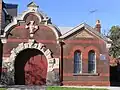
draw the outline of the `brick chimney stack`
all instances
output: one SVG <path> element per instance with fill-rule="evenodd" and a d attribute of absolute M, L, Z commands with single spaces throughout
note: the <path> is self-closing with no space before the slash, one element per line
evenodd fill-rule
<path fill-rule="evenodd" d="M 97 20 L 96 23 L 95 28 L 100 34 L 101 32 L 101 25 L 100 20 Z"/>

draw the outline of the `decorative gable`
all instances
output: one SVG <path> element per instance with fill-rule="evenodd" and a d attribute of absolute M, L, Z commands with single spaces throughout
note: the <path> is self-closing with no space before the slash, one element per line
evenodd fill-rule
<path fill-rule="evenodd" d="M 49 34 L 46 36 L 50 35 L 54 36 L 50 38 L 52 38 L 52 41 L 54 37 L 55 40 L 59 40 L 58 39 L 61 35 L 61 34 L 57 26 L 53 25 L 51 21 L 51 18 L 50 18 L 45 14 L 41 11 L 38 10 L 39 6 L 38 6 L 33 2 L 31 2 L 31 3 L 27 5 L 28 9 L 29 10 L 24 11 L 23 13 L 18 15 L 18 16 L 13 18 L 13 21 L 4 28 L 3 35 L 0 35 L 0 39 L 2 36 L 2 40 L 3 38 L 6 39 L 8 38 L 6 37 L 13 38 L 20 38 L 18 39 L 23 38 L 21 39 L 26 38 L 37 38 L 41 36 L 42 37 L 45 39 L 47 38 L 41 33 Z"/>
<path fill-rule="evenodd" d="M 93 38 L 94 36 L 105 41 L 106 43 L 108 41 L 107 38 L 102 35 L 102 34 L 95 30 L 95 28 L 93 28 L 85 23 L 83 23 L 79 25 L 69 31 L 61 36 L 60 35 L 60 39 L 64 39 L 72 37 L 71 36 L 71 35 L 78 34 L 76 36 L 74 37 L 81 38 Z M 84 31 L 83 32 L 81 31 L 80 33 L 76 34 L 78 33 L 76 32 L 80 32 L 78 31 L 83 30 L 84 27 Z M 89 33 L 90 33 L 90 34 L 89 35 Z"/>
<path fill-rule="evenodd" d="M 77 36 L 76 34 L 76 38 L 94 38 L 94 37 L 84 30 L 82 30 Z"/>

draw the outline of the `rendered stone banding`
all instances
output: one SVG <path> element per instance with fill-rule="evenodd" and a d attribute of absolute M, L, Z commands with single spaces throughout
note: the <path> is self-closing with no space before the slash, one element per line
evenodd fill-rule
<path fill-rule="evenodd" d="M 34 40 L 30 40 L 26 43 L 22 43 L 18 44 L 18 47 L 12 49 L 11 54 L 9 58 L 6 59 L 8 59 L 7 62 L 4 60 L 3 59 L 2 68 L 6 68 L 7 70 L 6 74 L 8 72 L 10 72 L 14 75 L 12 76 L 11 77 L 13 81 L 11 82 L 14 82 L 14 76 L 15 72 L 14 74 L 15 69 L 14 66 L 15 60 L 18 54 L 22 51 L 26 49 L 36 49 L 42 52 L 45 56 L 47 60 L 48 66 L 47 72 L 46 83 L 49 79 L 48 76 L 49 78 L 48 72 L 52 72 L 54 69 L 58 68 L 59 70 L 59 60 L 58 62 L 59 58 L 53 58 L 52 53 L 50 49 L 47 49 L 45 45 L 41 43 L 38 43 Z"/>

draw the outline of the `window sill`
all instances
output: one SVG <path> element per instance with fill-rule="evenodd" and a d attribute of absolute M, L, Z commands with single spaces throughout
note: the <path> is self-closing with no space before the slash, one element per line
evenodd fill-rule
<path fill-rule="evenodd" d="M 72 75 L 77 76 L 99 76 L 99 73 L 79 73 L 75 74 L 75 73 Z"/>

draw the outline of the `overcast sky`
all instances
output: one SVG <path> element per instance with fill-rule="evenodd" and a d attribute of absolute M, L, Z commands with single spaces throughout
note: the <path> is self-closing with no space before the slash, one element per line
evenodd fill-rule
<path fill-rule="evenodd" d="M 94 26 L 97 19 L 99 19 L 101 21 L 102 27 L 102 32 L 107 31 L 109 30 L 111 26 L 116 25 L 120 25 L 120 0 L 4 0 L 4 2 L 9 3 L 18 4 L 18 12 L 21 13 L 25 10 L 27 10 L 27 4 L 28 4 L 32 1 L 34 1 L 38 6 L 39 4 L 39 9 L 43 11 L 50 17 L 52 18 L 52 22 L 57 25 L 60 26 L 68 26 L 73 27 L 83 22 L 84 22 L 92 26 Z"/>

